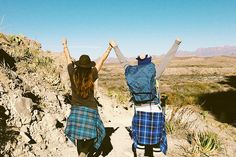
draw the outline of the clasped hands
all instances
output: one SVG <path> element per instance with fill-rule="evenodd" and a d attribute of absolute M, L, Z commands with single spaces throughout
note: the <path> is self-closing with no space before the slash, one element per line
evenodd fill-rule
<path fill-rule="evenodd" d="M 109 42 L 109 46 L 111 46 L 113 48 L 118 46 L 118 45 L 114 40 L 110 40 Z M 65 37 L 63 40 L 62 38 L 62 43 L 63 47 L 67 47 L 67 39 Z"/>
<path fill-rule="evenodd" d="M 109 46 L 112 48 L 119 46 L 118 45 L 116 41 L 112 40 L 109 41 Z M 63 39 L 62 42 L 62 44 L 64 48 L 67 47 L 67 39 Z M 176 38 L 175 43 L 179 44 L 178 45 L 182 42 L 180 38 Z"/>
<path fill-rule="evenodd" d="M 109 45 L 113 48 L 118 46 L 118 45 L 114 40 L 110 40 L 109 43 Z M 181 39 L 177 37 L 175 41 L 175 43 L 179 45 L 182 41 L 181 40 Z"/>

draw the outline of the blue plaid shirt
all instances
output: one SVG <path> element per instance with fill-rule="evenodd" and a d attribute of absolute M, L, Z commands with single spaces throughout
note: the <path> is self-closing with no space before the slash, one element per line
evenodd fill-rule
<path fill-rule="evenodd" d="M 151 112 L 135 111 L 135 113 L 132 122 L 132 135 L 134 143 L 136 149 L 138 144 L 145 145 L 153 145 L 160 144 L 160 149 L 165 155 L 167 151 L 167 141 L 165 127 L 165 118 L 162 112 Z"/>
<path fill-rule="evenodd" d="M 87 107 L 81 106 L 72 106 L 70 115 L 69 116 L 67 120 L 67 125 L 65 131 L 66 136 L 75 144 L 76 144 L 76 140 L 82 140 L 87 139 L 85 140 L 91 139 L 95 139 L 94 142 L 94 148 L 98 149 L 100 146 L 105 136 L 105 129 L 97 110 L 91 109 Z"/>

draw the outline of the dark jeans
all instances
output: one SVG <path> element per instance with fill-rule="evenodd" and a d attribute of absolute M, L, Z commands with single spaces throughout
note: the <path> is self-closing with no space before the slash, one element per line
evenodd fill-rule
<path fill-rule="evenodd" d="M 155 145 L 145 145 L 145 149 L 144 156 L 153 157 L 154 156 L 153 153 L 153 149 Z M 137 157 L 137 153 L 135 147 L 134 149 L 134 144 L 132 147 L 133 154 L 134 152 L 134 157 Z"/>
<path fill-rule="evenodd" d="M 145 151 L 144 155 L 149 157 L 153 157 L 153 146 L 151 145 L 146 145 L 145 147 Z"/>
<path fill-rule="evenodd" d="M 81 152 L 82 152 L 86 154 L 88 154 L 94 143 L 94 139 L 90 139 L 92 140 L 77 140 L 77 149 L 79 155 Z"/>

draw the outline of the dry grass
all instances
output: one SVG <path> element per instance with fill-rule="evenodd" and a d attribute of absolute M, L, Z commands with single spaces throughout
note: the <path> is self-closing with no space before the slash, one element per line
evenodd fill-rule
<path fill-rule="evenodd" d="M 187 131 L 187 128 L 179 121 L 170 120 L 165 122 L 166 133 L 170 135 L 178 136 L 182 136 L 182 137 L 184 136 L 186 131 Z"/>
<path fill-rule="evenodd" d="M 162 93 L 168 96 L 167 103 L 169 105 L 176 105 L 180 106 L 189 105 L 202 105 L 200 104 L 199 103 L 199 96 L 203 94 L 208 93 L 219 90 L 221 87 L 220 85 L 216 83 L 196 82 L 187 82 L 189 81 L 184 82 L 180 82 L 181 80 L 175 81 L 174 83 L 172 76 L 171 80 L 166 80 L 165 83 L 171 88 L 163 91 Z M 175 77 L 176 79 L 177 80 L 179 78 Z"/>
<path fill-rule="evenodd" d="M 177 58 L 171 62 L 171 63 L 164 73 L 160 81 L 160 88 L 162 93 L 168 96 L 167 104 L 172 105 L 177 105 L 181 106 L 186 105 L 200 105 L 198 99 L 199 95 L 206 93 L 209 93 L 222 90 L 224 87 L 217 82 L 224 80 L 223 75 L 232 75 L 231 71 L 236 71 L 236 66 L 234 63 L 236 62 L 236 58 L 224 57 L 209 58 L 189 57 L 185 58 Z M 129 92 L 125 80 L 124 76 L 124 72 L 120 65 L 114 63 L 110 63 L 105 65 L 100 75 L 100 79 L 99 86 L 100 86 L 108 90 L 108 96 L 114 96 L 119 99 L 122 103 L 127 103 Z M 159 64 L 160 60 L 155 60 L 154 62 Z"/>

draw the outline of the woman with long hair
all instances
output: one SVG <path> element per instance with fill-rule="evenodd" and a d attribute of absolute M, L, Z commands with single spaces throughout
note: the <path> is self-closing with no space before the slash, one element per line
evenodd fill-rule
<path fill-rule="evenodd" d="M 72 92 L 71 111 L 69 116 L 67 120 L 67 123 L 65 131 L 66 136 L 76 145 L 79 157 L 86 157 L 90 150 L 94 148 L 97 149 L 99 148 L 105 135 L 105 129 L 100 117 L 97 109 L 98 103 L 94 97 L 94 83 L 98 77 L 98 73 L 102 67 L 110 52 L 112 48 L 109 44 L 107 49 L 103 55 L 97 63 L 91 61 L 89 55 L 81 55 L 78 61 L 73 62 L 70 55 L 67 45 L 67 41 L 66 38 L 63 42 L 64 52 L 68 65 L 68 71 L 70 79 Z"/>

